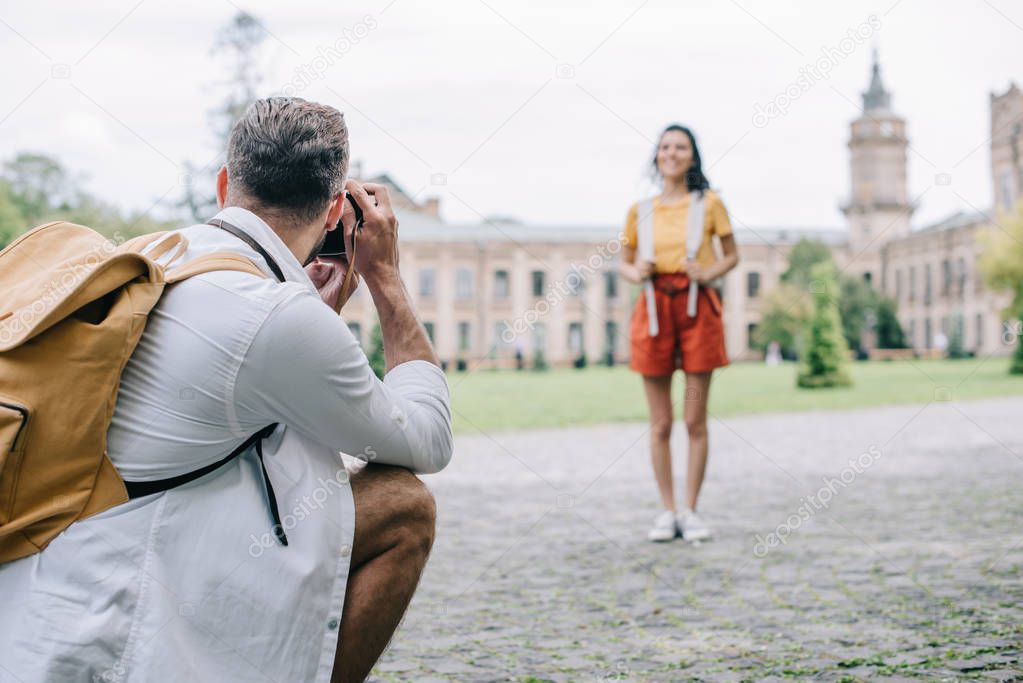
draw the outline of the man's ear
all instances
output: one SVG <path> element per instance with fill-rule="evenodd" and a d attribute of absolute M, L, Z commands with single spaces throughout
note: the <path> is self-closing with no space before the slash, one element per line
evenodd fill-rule
<path fill-rule="evenodd" d="M 337 226 L 343 212 L 345 197 L 345 193 L 341 192 L 331 203 L 327 214 L 324 227 L 328 230 L 333 229 Z"/>
<path fill-rule="evenodd" d="M 223 209 L 227 198 L 228 175 L 226 165 L 221 167 L 217 175 L 216 182 L 216 191 L 218 208 Z"/>

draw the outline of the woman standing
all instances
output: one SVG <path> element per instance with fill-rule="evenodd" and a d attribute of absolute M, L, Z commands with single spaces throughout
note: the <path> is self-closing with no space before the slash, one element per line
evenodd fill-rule
<path fill-rule="evenodd" d="M 644 285 L 631 321 L 631 368 L 642 375 L 650 412 L 652 464 L 663 507 L 647 537 L 652 541 L 668 541 L 680 535 L 688 541 L 710 538 L 710 529 L 696 514 L 697 499 L 704 477 L 708 453 L 707 404 L 712 371 L 727 364 L 721 301 L 713 283 L 737 265 L 738 255 L 727 212 L 719 196 L 710 190 L 693 133 L 681 125 L 670 125 L 662 132 L 653 162 L 654 172 L 663 184 L 660 195 L 630 207 L 625 228 L 620 272 L 625 279 Z M 671 388 L 674 370 L 680 369 L 686 374 L 683 415 L 689 438 L 687 479 L 683 511 L 678 514 L 674 494 L 670 441 L 673 419 Z M 717 259 L 712 237 L 718 236 L 722 258 Z"/>

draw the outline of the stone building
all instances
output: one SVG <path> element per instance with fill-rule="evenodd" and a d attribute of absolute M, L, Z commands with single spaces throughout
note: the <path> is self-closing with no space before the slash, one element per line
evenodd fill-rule
<path fill-rule="evenodd" d="M 407 286 L 442 361 L 453 370 L 460 362 L 471 368 L 529 366 L 540 360 L 552 366 L 627 360 L 629 321 L 636 289 L 616 276 L 620 225 L 570 226 L 522 223 L 508 219 L 493 219 L 471 224 L 443 223 L 436 198 L 419 204 L 385 175 L 371 179 L 391 186 L 400 222 L 401 265 Z M 759 357 L 751 342 L 761 318 L 764 294 L 776 286 L 787 265 L 789 251 L 803 236 L 829 244 L 839 269 L 859 276 L 897 301 L 899 318 L 911 347 L 925 355 L 957 335 L 963 349 L 985 355 L 1010 352 L 1002 340 L 1001 311 L 1009 300 L 986 289 L 977 267 L 980 246 L 978 235 L 991 224 L 986 212 L 959 212 L 939 222 L 916 229 L 910 226 L 915 207 L 907 190 L 907 124 L 894 110 L 875 55 L 869 86 L 863 97 L 863 114 L 850 124 L 850 196 L 841 208 L 848 221 L 845 229 L 734 226 L 741 262 L 726 278 L 724 289 L 726 337 L 730 357 L 739 360 Z M 991 155 L 995 210 L 1010 211 L 1023 191 L 1023 160 L 1020 137 L 1023 126 L 1023 93 L 1014 83 L 1003 95 L 991 95 Z M 344 316 L 364 345 L 368 344 L 375 318 L 368 292 L 360 291 L 345 308 Z M 935 184 L 948 184 L 949 177 L 938 174 Z"/>

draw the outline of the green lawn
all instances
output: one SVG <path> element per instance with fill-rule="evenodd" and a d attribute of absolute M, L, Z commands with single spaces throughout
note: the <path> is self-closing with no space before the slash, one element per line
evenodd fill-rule
<path fill-rule="evenodd" d="M 845 389 L 803 390 L 795 388 L 796 365 L 789 363 L 771 369 L 760 363 L 738 363 L 715 373 L 711 394 L 710 413 L 722 416 L 750 413 L 849 408 L 894 404 L 923 403 L 936 400 L 959 400 L 1008 395 L 1023 395 L 1023 376 L 1007 374 L 1009 358 L 990 358 L 986 360 L 863 362 L 851 364 L 854 386 Z M 582 370 L 565 369 L 545 372 L 481 371 L 448 374 L 453 396 L 454 424 L 455 432 L 467 432 L 623 421 L 646 421 L 647 411 L 639 377 L 624 367 L 593 367 Z M 681 375 L 676 375 L 673 396 L 680 403 L 683 383 Z"/>

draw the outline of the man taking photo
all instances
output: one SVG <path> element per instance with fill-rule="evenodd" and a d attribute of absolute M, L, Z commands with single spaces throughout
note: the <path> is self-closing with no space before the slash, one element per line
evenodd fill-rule
<path fill-rule="evenodd" d="M 144 495 L 73 524 L 38 553 L 0 566 L 0 591 L 6 604 L 0 626 L 0 681 L 360 681 L 366 677 L 395 630 L 413 594 L 433 540 L 435 511 L 431 494 L 413 474 L 442 470 L 452 455 L 449 391 L 434 351 L 414 313 L 398 270 L 397 225 L 386 187 L 345 181 L 350 152 L 344 116 L 334 108 L 296 98 L 269 98 L 253 103 L 231 132 L 226 166 L 217 175 L 219 214 L 208 223 L 183 229 L 189 245 L 179 264 L 218 251 L 247 256 L 267 277 L 228 270 L 195 276 L 169 288 L 152 312 L 142 338 L 124 370 L 108 437 L 108 455 L 122 477 Z M 356 339 L 336 313 L 355 287 L 341 288 L 347 267 L 356 269 L 379 311 L 387 369 L 382 382 L 374 375 Z M 354 263 L 316 259 L 329 230 L 342 229 Z M 210 473 L 165 491 L 146 495 L 146 485 L 210 468 Z M 337 454 L 342 451 L 371 463 L 350 476 Z M 253 446 L 223 466 L 216 465 L 254 435 Z M 346 191 L 364 214 L 359 230 Z"/>

